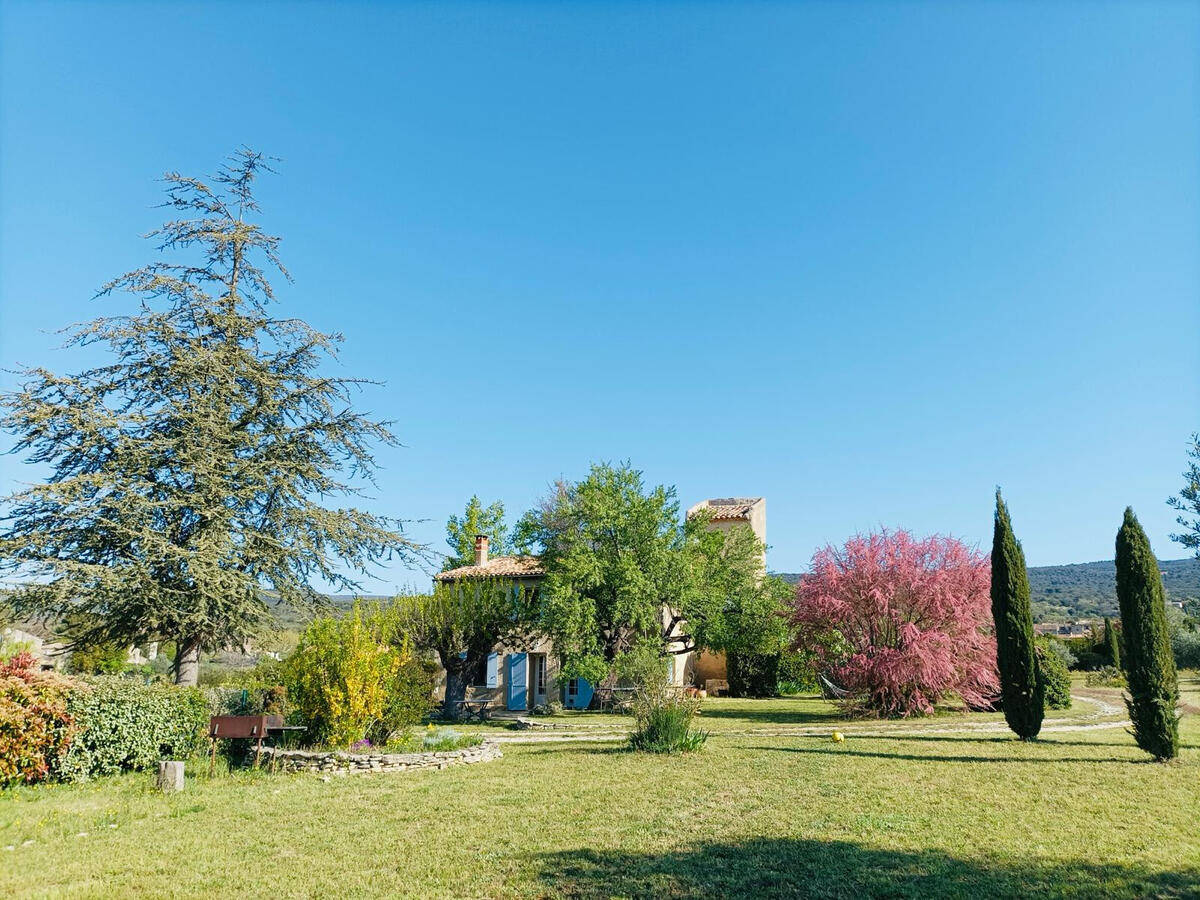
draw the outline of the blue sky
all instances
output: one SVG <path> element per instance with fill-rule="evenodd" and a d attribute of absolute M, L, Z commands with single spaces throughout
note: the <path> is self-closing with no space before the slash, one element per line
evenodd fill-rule
<path fill-rule="evenodd" d="M 818 546 L 882 524 L 990 543 L 993 486 L 1002 484 L 1031 565 L 1109 559 L 1124 505 L 1134 505 L 1161 557 L 1180 557 L 1165 498 L 1180 488 L 1187 436 L 1200 422 L 1200 7 L 1188 3 L 472 4 L 75 4 L 0 2 L 0 359 L 70 371 L 80 360 L 55 349 L 55 327 L 126 306 L 89 298 L 112 275 L 149 261 L 161 171 L 205 174 L 242 143 L 281 157 L 280 176 L 261 184 L 260 199 L 296 282 L 280 291 L 279 311 L 345 334 L 341 371 L 387 382 L 364 393 L 361 406 L 394 421 L 405 449 L 385 449 L 373 509 L 415 520 L 413 536 L 440 544 L 445 519 L 475 492 L 520 514 L 557 476 L 582 476 L 591 461 L 631 459 L 651 482 L 674 483 L 684 504 L 709 496 L 766 495 L 772 569 L 801 570 Z M 425 581 L 419 573 L 393 569 L 370 587 Z M 8 489 L 29 472 L 7 457 L 0 482 Z"/>

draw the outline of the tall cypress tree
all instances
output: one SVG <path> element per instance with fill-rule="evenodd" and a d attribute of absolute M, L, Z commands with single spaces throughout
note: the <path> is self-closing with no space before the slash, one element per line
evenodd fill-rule
<path fill-rule="evenodd" d="M 997 489 L 992 557 L 991 601 L 997 642 L 997 660 L 1000 678 L 1003 709 L 1008 726 L 1023 740 L 1035 740 L 1041 728 L 1044 712 L 1044 689 L 1038 668 L 1034 640 L 1030 590 L 1023 551 L 1014 534 L 1006 505 Z"/>
<path fill-rule="evenodd" d="M 1110 664 L 1117 668 L 1121 668 L 1121 661 L 1118 641 L 1116 633 L 1110 618 L 1105 617 L 1104 622 L 1104 638 L 1105 652 L 1109 659 Z"/>
<path fill-rule="evenodd" d="M 1178 685 L 1165 611 L 1165 599 L 1158 564 L 1145 534 L 1131 508 L 1127 508 L 1116 541 L 1116 582 L 1125 642 L 1125 669 L 1130 691 L 1126 700 L 1137 745 L 1161 761 L 1178 756 Z"/>

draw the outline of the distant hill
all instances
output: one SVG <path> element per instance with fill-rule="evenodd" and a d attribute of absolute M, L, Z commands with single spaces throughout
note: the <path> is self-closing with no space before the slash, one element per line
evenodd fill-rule
<path fill-rule="evenodd" d="M 314 617 L 318 611 L 314 610 L 298 610 L 280 602 L 272 592 L 266 592 L 265 598 L 274 611 L 276 627 L 286 630 L 301 631 Z M 338 615 L 352 608 L 356 595 L 326 595 L 330 608 L 324 611 Z M 381 595 L 362 595 L 361 599 L 367 601 L 392 599 Z"/>
<path fill-rule="evenodd" d="M 1115 572 L 1113 560 L 1055 566 L 1030 567 L 1029 573 L 1035 621 L 1056 621 L 1119 615 L 1115 592 Z M 1171 599 L 1200 598 L 1200 559 L 1190 558 L 1177 560 L 1160 560 L 1164 586 Z M 800 573 L 776 573 L 790 583 L 797 583 Z"/>

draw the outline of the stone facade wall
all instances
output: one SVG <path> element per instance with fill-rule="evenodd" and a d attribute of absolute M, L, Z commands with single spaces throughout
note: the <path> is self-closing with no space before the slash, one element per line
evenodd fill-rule
<path fill-rule="evenodd" d="M 366 774 L 378 772 L 402 772 L 448 768 L 449 766 L 487 762 L 503 757 L 497 742 L 485 740 L 481 745 L 457 750 L 399 754 L 364 754 L 339 751 L 315 751 L 289 750 L 264 747 L 262 753 L 268 763 L 283 771 L 333 775 Z"/>

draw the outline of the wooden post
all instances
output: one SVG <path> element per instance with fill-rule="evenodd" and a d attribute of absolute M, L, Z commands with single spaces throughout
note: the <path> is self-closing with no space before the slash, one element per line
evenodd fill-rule
<path fill-rule="evenodd" d="M 162 761 L 158 763 L 157 784 L 158 788 L 167 793 L 183 791 L 185 775 L 183 761 Z"/>
<path fill-rule="evenodd" d="M 209 777 L 212 778 L 215 771 L 216 737 L 210 737 L 211 754 L 210 758 Z"/>

